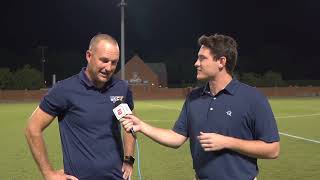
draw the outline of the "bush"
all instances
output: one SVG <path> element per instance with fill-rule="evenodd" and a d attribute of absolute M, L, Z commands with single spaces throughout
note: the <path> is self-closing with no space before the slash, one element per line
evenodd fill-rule
<path fill-rule="evenodd" d="M 0 89 L 7 89 L 9 88 L 11 83 L 12 83 L 13 75 L 10 71 L 10 69 L 8 68 L 0 68 Z"/>
<path fill-rule="evenodd" d="M 42 81 L 41 72 L 35 69 L 30 67 L 29 65 L 25 65 L 23 68 L 19 69 L 15 72 L 13 74 L 11 82 L 9 88 L 12 89 L 28 89 L 30 90 L 39 89 L 42 87 L 43 87 Z"/>
<path fill-rule="evenodd" d="M 245 83 L 252 86 L 259 86 L 257 85 L 261 84 L 261 78 L 258 74 L 250 72 L 251 73 L 244 73 L 240 76 L 240 80 Z"/>
<path fill-rule="evenodd" d="M 262 75 L 261 75 L 254 73 L 243 73 L 241 76 L 241 81 L 252 86 L 259 87 L 269 87 L 284 86 L 286 85 L 285 81 L 283 81 L 281 73 L 274 72 L 270 71 L 269 71 Z"/>
<path fill-rule="evenodd" d="M 283 81 L 281 73 L 274 72 L 270 71 L 269 71 L 264 74 L 262 79 L 263 83 L 263 84 L 261 85 L 270 87 L 284 86 L 286 83 Z"/>
<path fill-rule="evenodd" d="M 13 82 L 16 82 L 14 87 L 16 88 L 14 89 L 39 89 L 42 87 L 43 87 L 42 81 L 41 72 L 35 69 L 30 67 L 29 65 L 25 65 L 22 69 L 17 70 L 14 74 L 15 81 Z"/>

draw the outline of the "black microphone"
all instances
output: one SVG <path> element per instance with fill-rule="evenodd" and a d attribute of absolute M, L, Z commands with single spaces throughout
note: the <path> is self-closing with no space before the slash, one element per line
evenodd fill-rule
<path fill-rule="evenodd" d="M 129 114 L 132 114 L 132 112 L 127 103 L 123 103 L 122 101 L 116 101 L 115 104 L 115 109 L 114 107 L 113 112 L 117 119 L 118 120 L 120 121 L 123 117 Z M 133 136 L 134 137 L 136 138 L 135 132 L 133 128 L 131 128 L 130 131 Z"/>

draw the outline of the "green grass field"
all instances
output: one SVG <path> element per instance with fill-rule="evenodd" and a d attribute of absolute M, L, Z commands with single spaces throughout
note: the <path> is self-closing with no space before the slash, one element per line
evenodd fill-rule
<path fill-rule="evenodd" d="M 311 180 L 320 179 L 320 107 L 320 98 L 288 98 L 286 99 L 271 99 L 270 101 L 275 114 L 280 132 L 289 135 L 281 135 L 281 153 L 279 158 L 275 160 L 259 160 L 260 169 L 259 180 Z M 0 142 L 1 151 L 0 156 L 0 180 L 24 179 L 33 180 L 42 179 L 42 178 L 33 160 L 26 143 L 23 132 L 28 118 L 38 103 L 2 103 L 0 106 L 1 119 L 0 124 L 1 129 L 0 134 L 1 139 Z M 189 180 L 193 179 L 193 172 L 188 143 L 185 144 L 177 150 L 163 147 L 142 135 L 139 135 L 141 162 L 141 172 L 144 180 Z M 168 128 L 172 127 L 179 113 L 184 100 L 172 100 L 166 101 L 135 101 L 135 108 L 136 114 L 146 121 L 155 126 L 159 127 Z M 57 120 L 45 131 L 45 136 L 50 160 L 56 169 L 62 169 L 62 160 L 60 142 L 58 130 Z M 138 179 L 136 166 L 133 179 Z"/>

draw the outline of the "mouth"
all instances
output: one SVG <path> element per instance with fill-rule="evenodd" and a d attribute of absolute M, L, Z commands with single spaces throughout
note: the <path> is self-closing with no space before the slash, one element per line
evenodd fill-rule
<path fill-rule="evenodd" d="M 102 76 L 104 78 L 108 78 L 109 77 L 109 73 L 105 72 L 101 72 L 99 73 L 101 77 Z"/>

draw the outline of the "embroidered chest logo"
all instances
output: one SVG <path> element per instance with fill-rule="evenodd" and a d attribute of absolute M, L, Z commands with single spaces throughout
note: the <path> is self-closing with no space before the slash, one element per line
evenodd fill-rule
<path fill-rule="evenodd" d="M 230 110 L 226 112 L 227 115 L 231 117 L 232 115 L 232 110 L 231 112 Z"/>
<path fill-rule="evenodd" d="M 110 101 L 114 103 L 118 101 L 123 101 L 124 96 L 110 96 Z"/>

